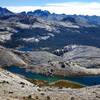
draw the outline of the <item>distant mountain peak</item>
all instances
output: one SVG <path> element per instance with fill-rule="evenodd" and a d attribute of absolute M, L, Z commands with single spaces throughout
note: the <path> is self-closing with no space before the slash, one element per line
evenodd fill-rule
<path fill-rule="evenodd" d="M 15 14 L 14 13 L 10 11 L 6 8 L 4 8 L 0 7 L 0 16 L 7 16 Z"/>
<path fill-rule="evenodd" d="M 38 9 L 32 12 L 32 11 L 27 12 L 28 15 L 34 15 L 43 16 L 47 16 L 51 14 L 49 11 L 45 10 L 44 11 L 40 9 Z"/>
<path fill-rule="evenodd" d="M 41 13 L 50 14 L 50 12 L 46 10 L 45 10 L 38 9 L 33 12 L 35 13 Z"/>

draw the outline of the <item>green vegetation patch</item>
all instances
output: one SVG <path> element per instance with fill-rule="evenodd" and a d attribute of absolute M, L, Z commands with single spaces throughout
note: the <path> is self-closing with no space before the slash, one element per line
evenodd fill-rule
<path fill-rule="evenodd" d="M 66 88 L 80 88 L 84 87 L 84 85 L 77 83 L 65 80 L 60 80 L 49 84 L 49 86 L 57 87 L 61 88 L 65 87 Z"/>
<path fill-rule="evenodd" d="M 40 80 L 29 80 L 30 82 L 35 84 L 36 85 L 40 87 L 46 86 L 53 87 L 64 88 L 62 87 L 67 88 L 80 88 L 84 87 L 84 85 L 77 83 L 65 80 L 61 80 L 50 83 L 46 81 Z"/>

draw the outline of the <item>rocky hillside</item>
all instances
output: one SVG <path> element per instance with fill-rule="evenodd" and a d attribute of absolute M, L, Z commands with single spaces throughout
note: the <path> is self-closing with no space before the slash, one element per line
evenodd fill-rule
<path fill-rule="evenodd" d="M 57 89 L 53 88 L 55 89 L 50 89 L 50 88 L 46 90 L 47 89 L 43 89 L 47 91 L 45 92 L 47 93 L 43 92 L 41 94 L 37 94 L 39 93 L 35 94 L 36 97 L 32 96 L 36 99 L 38 96 L 38 99 L 43 100 L 99 100 L 100 98 L 100 90 L 99 86 L 96 86 L 92 87 L 88 87 L 81 89 L 76 89 L 78 90 L 72 89 L 64 89 L 66 88 L 62 89 Z"/>
<path fill-rule="evenodd" d="M 12 52 L 8 49 L 1 47 L 0 48 L 0 66 L 4 66 L 4 67 L 13 65 L 24 66 L 27 64 L 19 57 Z"/>
<path fill-rule="evenodd" d="M 64 53 L 63 58 L 65 61 L 67 60 L 78 63 L 79 65 L 87 68 L 100 68 L 100 49 L 95 47 L 87 46 L 81 46 L 83 45 L 78 46 L 76 45 L 73 49 L 68 52 Z"/>
<path fill-rule="evenodd" d="M 15 53 L 21 57 L 24 61 L 28 63 L 28 65 L 27 69 L 28 69 L 34 72 L 46 74 L 48 75 L 49 74 L 61 75 L 65 76 L 76 75 L 96 75 L 100 74 L 100 65 L 99 67 L 100 63 L 99 64 L 100 60 L 100 54 L 99 56 L 100 52 L 100 49 L 95 47 L 87 46 L 69 45 L 68 47 L 67 45 L 67 50 L 69 46 L 70 49 L 68 51 L 61 56 L 57 56 L 53 54 L 47 52 L 41 51 L 33 52 L 35 51 L 28 52 L 24 52 L 20 53 L 19 51 L 13 52 Z"/>
<path fill-rule="evenodd" d="M 17 66 L 22 67 L 33 72 L 39 73 L 47 75 L 55 75 L 68 76 L 81 75 L 85 76 L 86 75 L 100 75 L 100 71 L 99 60 L 100 49 L 98 48 L 87 46 L 76 46 L 76 47 L 69 51 L 63 54 L 63 56 L 58 56 L 48 52 L 44 51 L 20 51 L 12 49 L 8 49 L 1 47 L 0 54 L 0 65 L 5 67 L 14 65 Z"/>

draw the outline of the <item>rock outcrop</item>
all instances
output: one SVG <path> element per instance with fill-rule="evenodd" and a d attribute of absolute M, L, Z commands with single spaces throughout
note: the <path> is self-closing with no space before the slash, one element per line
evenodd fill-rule
<path fill-rule="evenodd" d="M 89 46 L 76 45 L 74 48 L 69 51 L 65 53 L 64 52 L 63 59 L 66 61 L 71 61 L 76 63 L 83 67 L 90 68 L 100 68 L 100 49 L 95 47 Z"/>
<path fill-rule="evenodd" d="M 6 67 L 7 66 L 15 65 L 18 66 L 16 65 L 21 66 L 25 66 L 26 64 L 22 59 L 8 49 L 1 47 L 0 48 L 0 66 Z"/>

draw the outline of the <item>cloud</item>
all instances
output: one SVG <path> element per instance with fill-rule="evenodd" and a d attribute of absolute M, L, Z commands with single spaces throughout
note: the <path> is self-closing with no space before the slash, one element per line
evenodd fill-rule
<path fill-rule="evenodd" d="M 66 2 L 62 3 L 56 3 L 52 4 L 54 3 L 50 4 L 46 4 L 45 6 L 11 6 L 7 7 L 8 9 L 14 12 L 30 11 L 33 11 L 37 9 L 47 10 L 51 12 L 52 14 L 53 12 L 59 14 L 65 13 L 66 14 L 71 14 L 86 15 L 96 15 L 100 16 L 100 2 L 93 2 L 89 3 L 85 2 Z"/>

